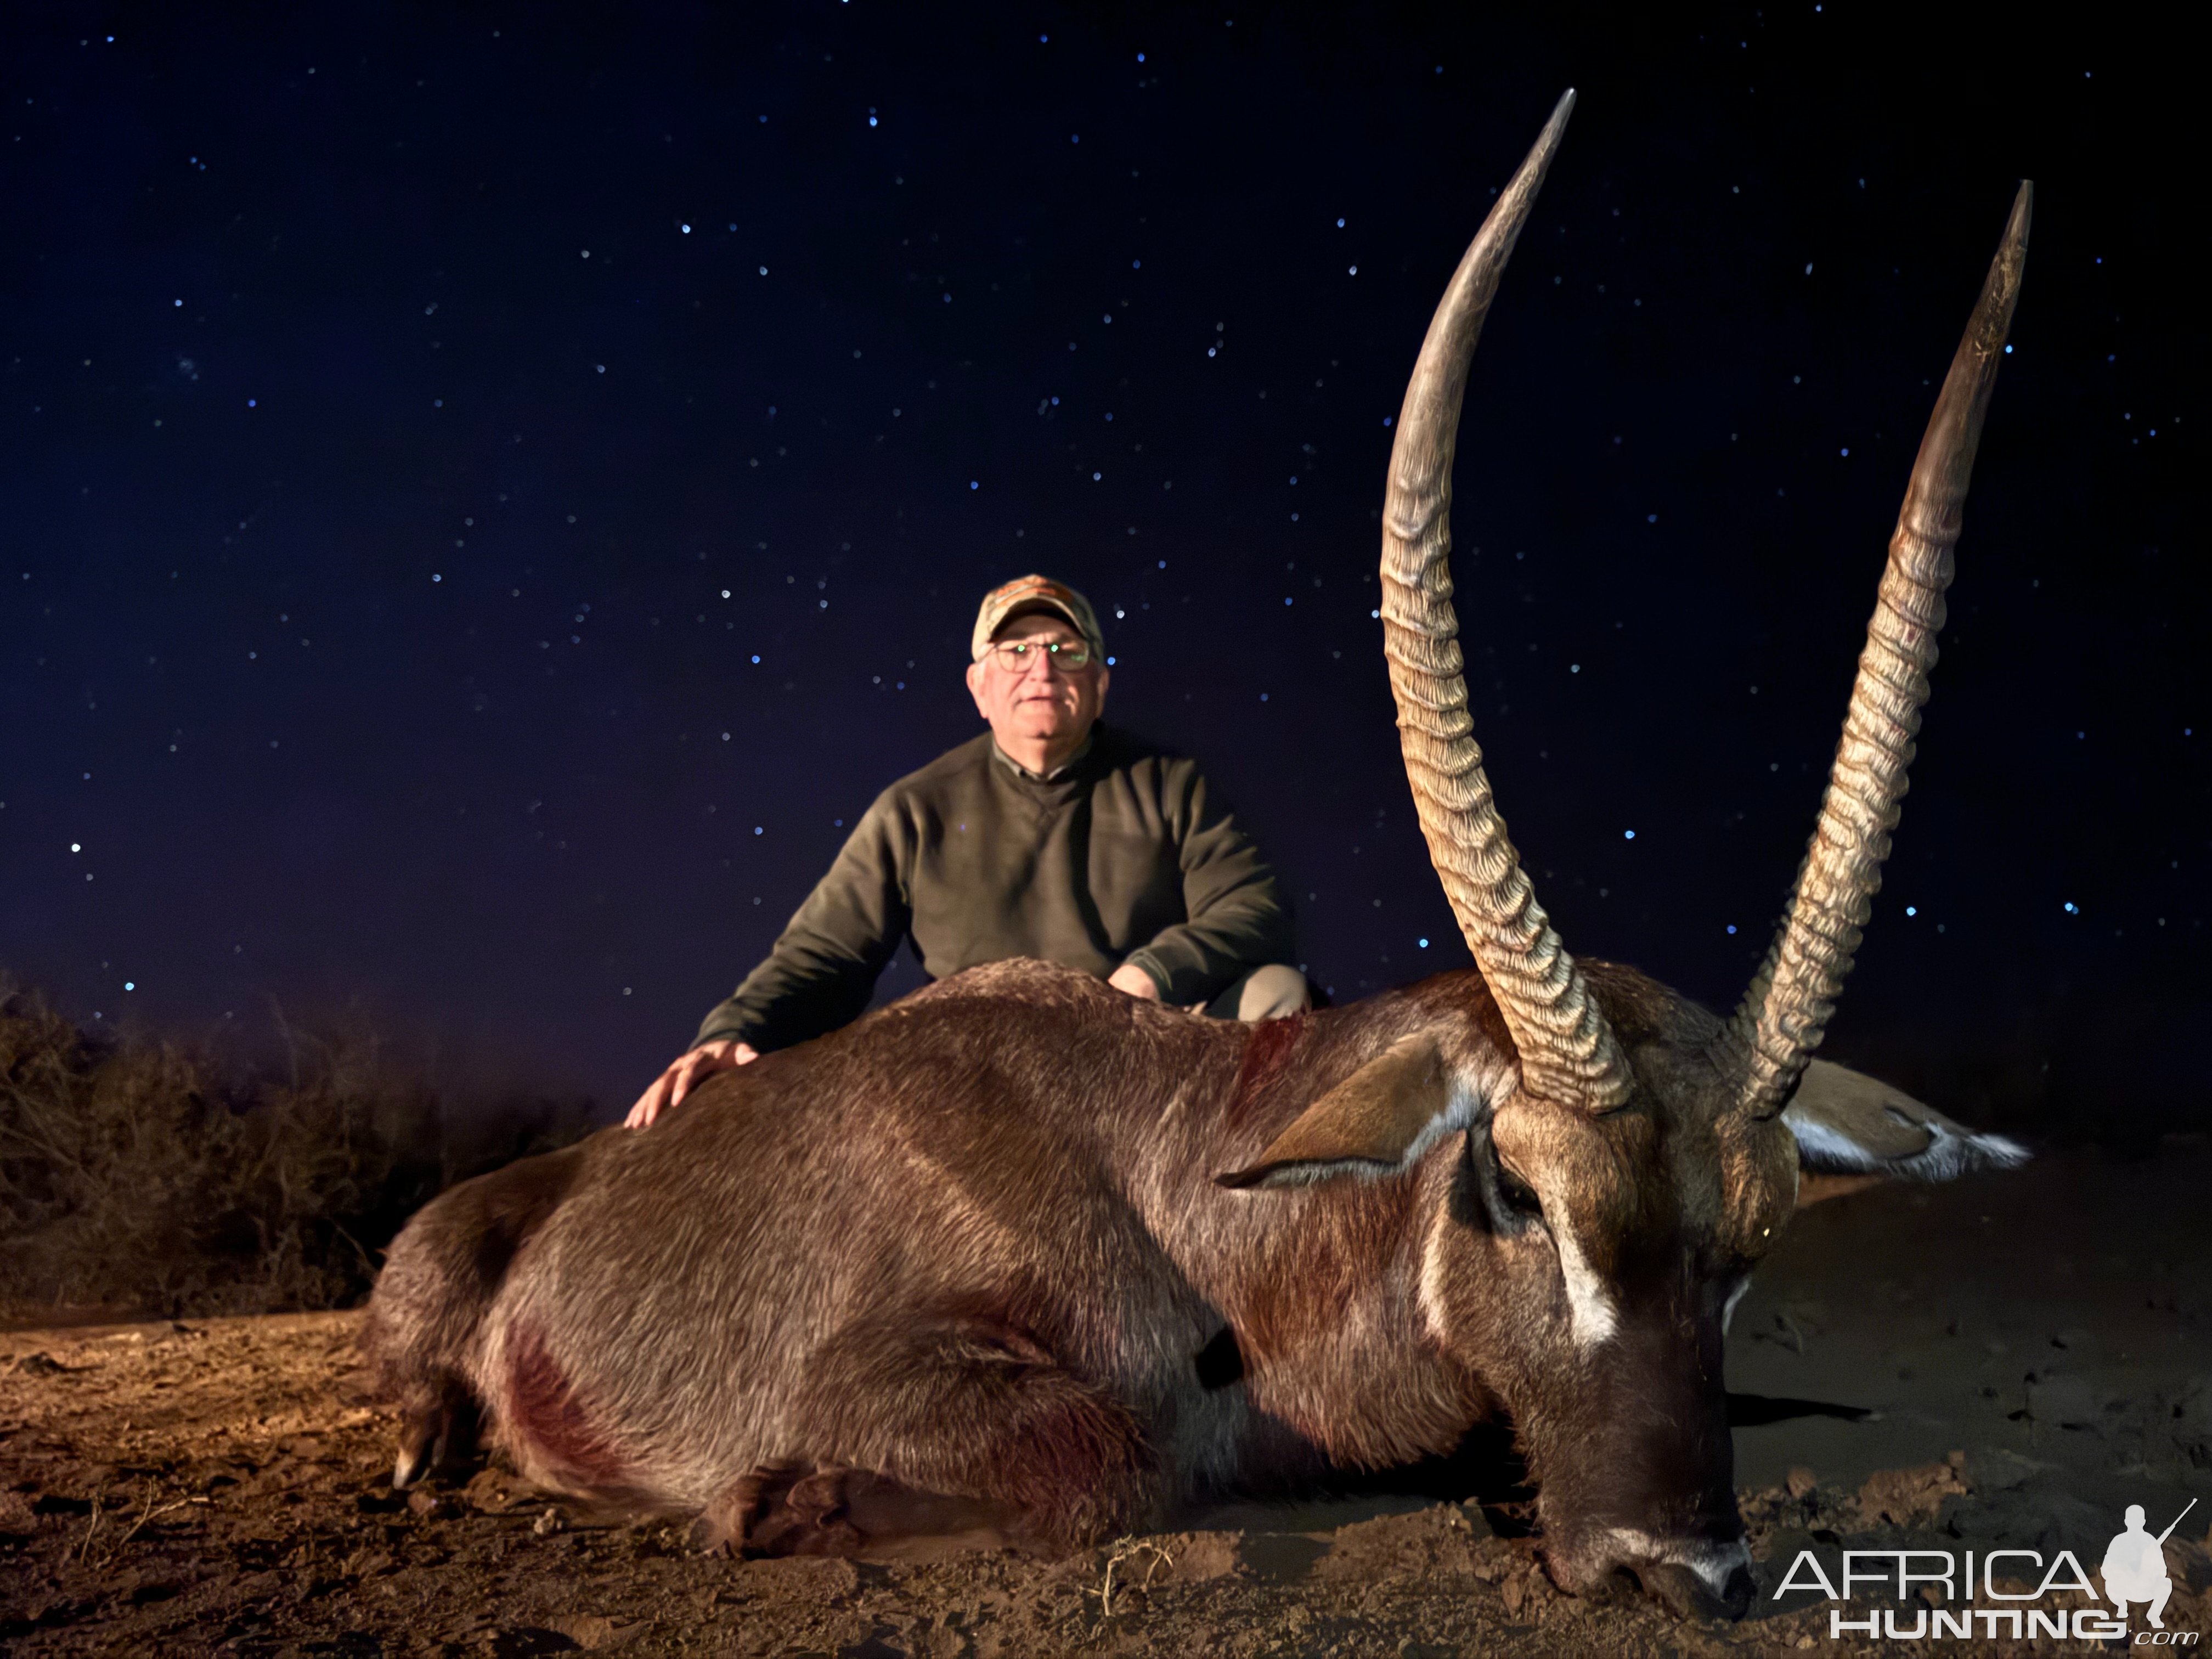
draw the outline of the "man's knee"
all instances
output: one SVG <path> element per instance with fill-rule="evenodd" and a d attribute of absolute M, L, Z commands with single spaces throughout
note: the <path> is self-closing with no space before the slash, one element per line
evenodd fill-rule
<path fill-rule="evenodd" d="M 1255 968 L 1232 983 L 1206 1006 L 1205 1012 L 1213 1018 L 1249 1022 L 1287 1017 L 1307 1012 L 1313 1006 L 1310 989 L 1304 975 L 1291 964 L 1275 963 Z"/>
<path fill-rule="evenodd" d="M 1279 963 L 1261 966 L 1245 977 L 1238 999 L 1237 1018 L 1246 1022 L 1288 1017 L 1311 1010 L 1312 994 L 1304 974 L 1292 965 Z"/>

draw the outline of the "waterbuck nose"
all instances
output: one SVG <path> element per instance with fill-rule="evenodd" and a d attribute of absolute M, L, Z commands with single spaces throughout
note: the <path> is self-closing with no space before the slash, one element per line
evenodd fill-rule
<path fill-rule="evenodd" d="M 1694 1567 L 1679 1561 L 1633 1561 L 1628 1564 L 1646 1592 L 1657 1598 L 1678 1618 L 1741 1620 L 1749 1608 L 1756 1589 L 1747 1560 L 1699 1561 Z M 1741 1556 L 1743 1547 L 1739 1544 L 1733 1553 Z"/>

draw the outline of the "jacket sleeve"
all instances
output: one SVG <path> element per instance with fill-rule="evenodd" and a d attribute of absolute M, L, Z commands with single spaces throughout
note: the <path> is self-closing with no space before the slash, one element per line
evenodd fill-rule
<path fill-rule="evenodd" d="M 763 1053 L 793 1045 L 845 1025 L 866 1010 L 878 977 L 909 929 L 911 916 L 908 881 L 912 848 L 904 815 L 888 793 L 873 804 L 850 836 L 830 869 L 791 919 L 769 954 L 702 1024 L 694 1045 L 720 1038 L 738 1038 Z"/>
<path fill-rule="evenodd" d="M 1185 761 L 1167 774 L 1164 806 L 1177 838 L 1186 921 L 1164 930 L 1127 958 L 1153 976 L 1165 1001 L 1182 1005 L 1206 1002 L 1252 968 L 1293 959 L 1296 947 L 1291 916 L 1274 872 L 1194 763 Z"/>

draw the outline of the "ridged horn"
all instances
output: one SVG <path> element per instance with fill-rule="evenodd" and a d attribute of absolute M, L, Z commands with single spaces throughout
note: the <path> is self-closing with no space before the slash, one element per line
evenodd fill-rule
<path fill-rule="evenodd" d="M 1463 394 L 1476 342 L 1505 266 L 1561 139 L 1576 99 L 1569 89 L 1468 248 L 1431 320 L 1405 397 L 1389 464 L 1381 568 L 1385 650 L 1408 779 L 1433 862 L 1465 939 L 1516 1043 L 1524 1088 L 1539 1097 L 1601 1112 L 1626 1101 L 1630 1080 L 1615 1039 L 1535 896 L 1496 807 L 1469 715 L 1449 566 L 1451 474 Z"/>
<path fill-rule="evenodd" d="M 1859 942 L 1900 811 L 1941 628 L 1972 467 L 2021 285 L 2032 210 L 2032 183 L 2020 186 L 2003 237 L 1935 408 L 1908 484 L 1816 828 L 1798 875 L 1789 911 L 1732 1022 L 1731 1036 L 1745 1054 L 1744 1105 L 1757 1116 L 1772 1116 L 1786 1104 L 1813 1050 L 1818 1047 Z"/>

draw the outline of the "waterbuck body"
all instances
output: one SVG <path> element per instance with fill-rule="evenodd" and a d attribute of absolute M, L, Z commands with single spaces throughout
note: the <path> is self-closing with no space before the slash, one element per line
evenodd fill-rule
<path fill-rule="evenodd" d="M 775 1465 L 873 1471 L 915 1492 L 978 1498 L 977 1518 L 1050 1547 L 1158 1523 L 1183 1504 L 1449 1454 L 1506 1393 L 1547 1488 L 1574 1480 L 1600 1490 L 1650 1462 L 1609 1445 L 1644 1411 L 1679 1430 L 1693 1403 L 1698 1446 L 1666 1475 L 1669 1511 L 1723 1553 L 1735 1535 L 1717 1361 L 1722 1303 L 1788 1211 L 1794 1171 L 1784 1133 L 1741 1170 L 1763 1194 L 1750 1239 L 1722 1237 L 1711 1224 L 1734 1212 L 1710 1110 L 1639 1125 L 1634 1165 L 1658 1151 L 1682 1164 L 1684 1214 L 1644 1218 L 1663 1247 L 1688 1229 L 1717 1269 L 1654 1303 L 1564 1283 L 1482 1133 L 1515 1078 L 1504 1027 L 1478 974 L 1463 970 L 1341 1009 L 1249 1028 L 1189 1018 L 1039 962 L 972 969 L 817 1042 L 717 1078 L 652 1133 L 614 1132 L 444 1194 L 401 1236 L 375 1300 L 375 1340 L 397 1395 L 423 1407 L 460 1388 L 489 1407 L 504 1445 L 530 1478 L 554 1489 L 702 1510 Z M 1262 1194 L 1223 1186 L 1331 1091 L 1408 1042 L 1433 1049 L 1444 1115 L 1469 1130 L 1344 1152 L 1365 1178 L 1298 1180 Z M 1719 1032 L 1714 1018 L 1622 971 L 1616 1028 L 1674 1047 Z M 1618 1403 L 1585 1423 L 1557 1409 L 1595 1389 Z M 1622 1195 L 1595 1188 L 1554 1201 L 1600 1209 Z M 1621 1313 L 1659 1316 L 1627 1340 Z M 1613 1340 L 1591 1346 L 1590 1321 L 1612 1321 Z"/>
<path fill-rule="evenodd" d="M 401 1232 L 373 1297 L 368 1344 L 404 1416 L 398 1483 L 415 1480 L 483 1414 L 525 1474 L 552 1489 L 701 1515 L 707 1541 L 759 1552 L 855 1551 L 906 1533 L 976 1531 L 1054 1549 L 1161 1522 L 1190 1503 L 1449 1455 L 1480 1422 L 1508 1417 L 1529 1462 L 1547 1561 L 1563 1588 L 1585 1590 L 1625 1567 L 1679 1608 L 1740 1613 L 1752 1588 L 1733 1492 L 1721 1348 L 1729 1310 L 1814 1177 L 1945 1176 L 2022 1157 L 1860 1075 L 1813 1060 L 1897 822 L 1971 460 L 2025 256 L 2025 185 L 1913 471 L 1819 825 L 1773 945 L 1736 1013 L 1722 1019 L 1637 971 L 1567 954 L 1505 836 L 1468 719 L 1446 564 L 1452 443 L 1474 339 L 1571 106 L 1568 95 L 1467 252 L 1428 332 L 1399 423 L 1386 499 L 1381 616 L 1407 772 L 1430 850 L 1476 964 L 1340 1009 L 1243 1027 L 1134 1000 L 1072 970 L 1017 961 L 963 972 L 826 1037 L 717 1077 L 648 1132 L 613 1131 L 443 1194 Z"/>
<path fill-rule="evenodd" d="M 1539 1482 L 1553 1571 L 1577 1587 L 1626 1565 L 1685 1605 L 1727 1605 L 1748 1589 L 1733 1498 L 1719 1350 L 1727 1308 L 1791 1209 L 1801 1138 L 1831 1147 L 1816 1168 L 1902 1170 L 1949 1142 L 1954 1163 L 2004 1162 L 2009 1152 L 1846 1071 L 1783 1121 L 1741 1133 L 1715 1017 L 1630 969 L 1583 964 L 1644 1085 L 1648 1109 L 1594 1121 L 1520 1102 L 1499 1149 L 1517 1074 L 1503 1022 L 1479 974 L 1462 969 L 1343 1008 L 1249 1028 L 1188 1017 L 1040 962 L 1013 962 L 963 973 L 820 1041 L 717 1077 L 650 1134 L 617 1131 L 457 1187 L 425 1208 L 397 1242 L 373 1304 L 370 1342 L 410 1425 L 401 1479 L 419 1475 L 450 1413 L 480 1401 L 518 1467 L 548 1489 L 709 1515 L 709 1535 L 759 1549 L 845 1550 L 917 1530 L 977 1528 L 1048 1549 L 1106 1539 L 1231 1492 L 1277 1492 L 1452 1452 L 1476 1424 L 1510 1416 Z M 1397 1124 L 1330 1122 L 1410 1051 L 1419 1071 Z M 1229 1185 L 1300 1127 L 1331 1138 L 1328 1152 Z"/>

